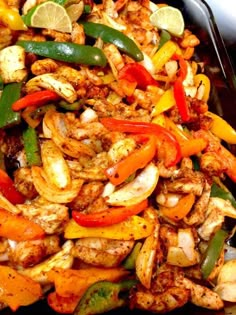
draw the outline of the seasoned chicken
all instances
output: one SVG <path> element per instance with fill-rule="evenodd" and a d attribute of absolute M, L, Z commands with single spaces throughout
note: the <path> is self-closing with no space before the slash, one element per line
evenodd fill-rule
<path fill-rule="evenodd" d="M 25 52 L 23 48 L 19 46 L 15 45 L 10 46 L 6 47 L 0 51 L 0 74 L 2 79 L 4 83 L 21 82 L 25 79 L 28 73 L 25 63 Z"/>
<path fill-rule="evenodd" d="M 54 234 L 61 233 L 63 230 L 65 225 L 69 219 L 68 208 L 64 205 L 53 203 L 47 201 L 42 198 L 37 198 L 29 204 L 25 203 L 26 204 L 17 204 L 17 208 L 21 210 L 23 215 L 41 226 L 47 234 Z"/>
<path fill-rule="evenodd" d="M 50 283 L 47 278 L 47 272 L 51 270 L 53 268 L 60 268 L 67 269 L 71 268 L 73 263 L 74 259 L 71 253 L 72 249 L 74 245 L 72 241 L 68 239 L 63 245 L 61 250 L 47 259 L 40 263 L 30 268 L 22 269 L 19 270 L 20 273 L 27 276 L 43 285 L 50 284 Z"/>
<path fill-rule="evenodd" d="M 20 266 L 24 268 L 32 267 L 40 262 L 49 256 L 59 251 L 61 246 L 59 245 L 60 241 L 59 237 L 55 235 L 47 236 L 41 240 L 37 240 L 17 242 L 10 242 L 10 247 L 8 252 L 9 254 L 9 259 L 11 263 L 17 267 Z"/>
<path fill-rule="evenodd" d="M 83 238 L 85 239 L 80 239 L 76 241 L 75 245 L 72 251 L 73 256 L 80 259 L 88 264 L 96 266 L 109 267 L 113 267 L 118 266 L 121 262 L 131 251 L 135 241 L 128 241 L 112 240 L 100 238 Z"/>

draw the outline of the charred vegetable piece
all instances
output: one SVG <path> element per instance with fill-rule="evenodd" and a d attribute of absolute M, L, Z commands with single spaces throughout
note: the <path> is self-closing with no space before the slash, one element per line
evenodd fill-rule
<path fill-rule="evenodd" d="M 225 240 L 228 234 L 225 230 L 219 229 L 214 235 L 209 242 L 208 246 L 205 253 L 204 258 L 201 264 L 201 269 L 203 278 L 206 279 L 208 278 L 214 268 L 222 250 L 225 242 Z"/>
<path fill-rule="evenodd" d="M 85 22 L 81 22 L 84 28 L 85 34 L 91 37 L 96 38 L 101 38 L 104 42 L 109 43 L 111 43 L 117 46 L 120 50 L 124 52 L 136 61 L 142 61 L 144 57 L 143 56 L 142 52 L 138 47 L 134 41 L 127 36 L 121 32 L 106 25 L 100 24 L 101 23 Z"/>
<path fill-rule="evenodd" d="M 40 56 L 48 57 L 53 59 L 67 62 L 72 63 L 91 65 L 104 67 L 107 62 L 106 58 L 102 50 L 98 48 L 87 45 L 81 45 L 73 43 L 48 41 L 43 42 L 29 41 L 20 40 L 16 44 L 24 48 L 26 52 L 30 52 Z"/>
<path fill-rule="evenodd" d="M 103 281 L 97 282 L 91 286 L 89 288 L 83 296 L 80 301 L 75 310 L 74 315 L 84 315 L 101 314 L 108 311 L 124 306 L 126 303 L 125 295 L 120 298 L 120 293 L 124 293 L 126 291 L 130 290 L 138 282 L 135 280 L 125 280 L 118 283 L 114 283 L 107 281 Z"/>
<path fill-rule="evenodd" d="M 23 131 L 23 141 L 26 155 L 28 166 L 37 165 L 41 165 L 42 163 L 40 155 L 40 150 L 39 146 L 38 139 L 37 131 L 33 128 L 29 126 L 28 126 L 26 130 Z"/>
<path fill-rule="evenodd" d="M 0 99 L 0 114 L 1 112 L 0 119 L 0 128 L 4 128 L 9 127 L 16 124 L 19 124 L 21 120 L 20 114 L 12 110 L 12 104 L 17 100 L 20 98 L 22 83 L 10 83 L 5 86 L 3 90 L 2 95 Z"/>

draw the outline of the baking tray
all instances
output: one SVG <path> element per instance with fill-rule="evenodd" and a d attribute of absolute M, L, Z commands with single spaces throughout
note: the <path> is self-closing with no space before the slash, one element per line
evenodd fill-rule
<path fill-rule="evenodd" d="M 236 90 L 235 73 L 230 59 L 211 10 L 205 1 L 197 0 L 166 0 L 165 3 L 180 9 L 183 14 L 187 28 L 197 35 L 201 42 L 196 51 L 194 58 L 198 61 L 203 61 L 205 64 L 206 74 L 210 77 L 212 88 L 209 103 L 210 110 L 222 116 L 236 129 Z M 193 305 L 189 304 L 168 314 L 169 315 L 231 315 L 236 314 L 236 305 L 226 303 L 225 310 L 217 311 L 213 311 L 200 308 Z M 0 312 L 1 315 L 54 315 L 58 314 L 48 307 L 45 299 L 27 307 L 20 307 L 14 314 L 8 307 Z M 146 311 L 132 310 L 125 308 L 108 312 L 106 315 L 147 315 L 151 313 Z M 236 185 L 229 183 L 232 193 L 236 192 Z M 232 145 L 229 149 L 236 154 L 236 147 Z M 154 1 L 156 3 L 163 1 Z"/>

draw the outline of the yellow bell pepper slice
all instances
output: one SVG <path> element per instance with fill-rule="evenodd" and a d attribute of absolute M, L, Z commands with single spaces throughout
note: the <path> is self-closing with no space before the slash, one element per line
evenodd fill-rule
<path fill-rule="evenodd" d="M 11 8 L 10 8 L 4 0 L 0 0 L 0 20 L 7 26 L 12 30 L 27 30 L 27 26 L 24 23 L 18 11 Z"/>
<path fill-rule="evenodd" d="M 176 102 L 174 96 L 173 90 L 171 88 L 167 90 L 166 90 L 163 95 L 162 95 L 157 103 L 154 108 L 151 114 L 152 116 L 153 117 L 159 115 L 159 114 L 164 112 L 168 110 L 176 104 Z"/>
<path fill-rule="evenodd" d="M 209 98 L 211 85 L 210 82 L 209 78 L 204 74 L 198 74 L 194 76 L 194 85 L 198 87 L 202 84 L 203 86 L 204 84 L 204 93 L 202 99 L 205 102 L 207 102 Z"/>
<path fill-rule="evenodd" d="M 166 127 L 166 125 L 165 117 L 164 113 L 160 113 L 162 114 L 157 115 L 152 119 L 152 123 L 159 125 L 163 127 Z"/>
<path fill-rule="evenodd" d="M 151 234 L 154 228 L 153 223 L 141 217 L 135 215 L 120 223 L 105 227 L 84 227 L 79 225 L 72 219 L 70 220 L 65 228 L 65 232 L 64 235 L 66 239 L 72 239 L 90 237 L 102 237 L 110 239 L 123 240 L 135 240 L 145 238 Z"/>
<path fill-rule="evenodd" d="M 169 40 L 156 52 L 152 59 L 156 72 L 160 71 L 162 68 L 171 58 L 177 51 L 178 47 L 177 46 L 173 41 Z"/>
<path fill-rule="evenodd" d="M 180 199 L 176 206 L 172 207 L 169 207 L 159 206 L 159 210 L 162 215 L 167 217 L 172 220 L 177 221 L 181 220 L 182 219 L 189 213 L 191 209 L 194 204 L 195 200 L 195 196 L 193 193 L 189 193 Z"/>
<path fill-rule="evenodd" d="M 228 123 L 221 117 L 213 113 L 208 111 L 205 115 L 212 118 L 213 120 L 213 122 L 210 129 L 212 133 L 221 139 L 225 141 L 230 144 L 236 144 L 236 130 Z"/>

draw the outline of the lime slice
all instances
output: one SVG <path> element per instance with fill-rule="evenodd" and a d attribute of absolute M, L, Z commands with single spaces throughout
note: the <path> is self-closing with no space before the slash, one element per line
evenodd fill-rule
<path fill-rule="evenodd" d="M 183 16 L 180 10 L 174 7 L 170 6 L 165 6 L 158 9 L 151 14 L 150 18 L 150 22 L 159 29 L 163 29 L 167 31 L 171 34 L 178 37 L 182 36 L 182 35 L 184 31 L 185 25 L 184 21 Z"/>
<path fill-rule="evenodd" d="M 24 16 L 23 15 L 23 19 L 26 25 L 29 26 L 37 28 L 46 28 L 62 32 L 70 33 L 72 30 L 72 23 L 68 14 L 65 8 L 62 6 L 52 1 L 47 1 L 45 2 L 40 4 L 33 8 Z"/>

